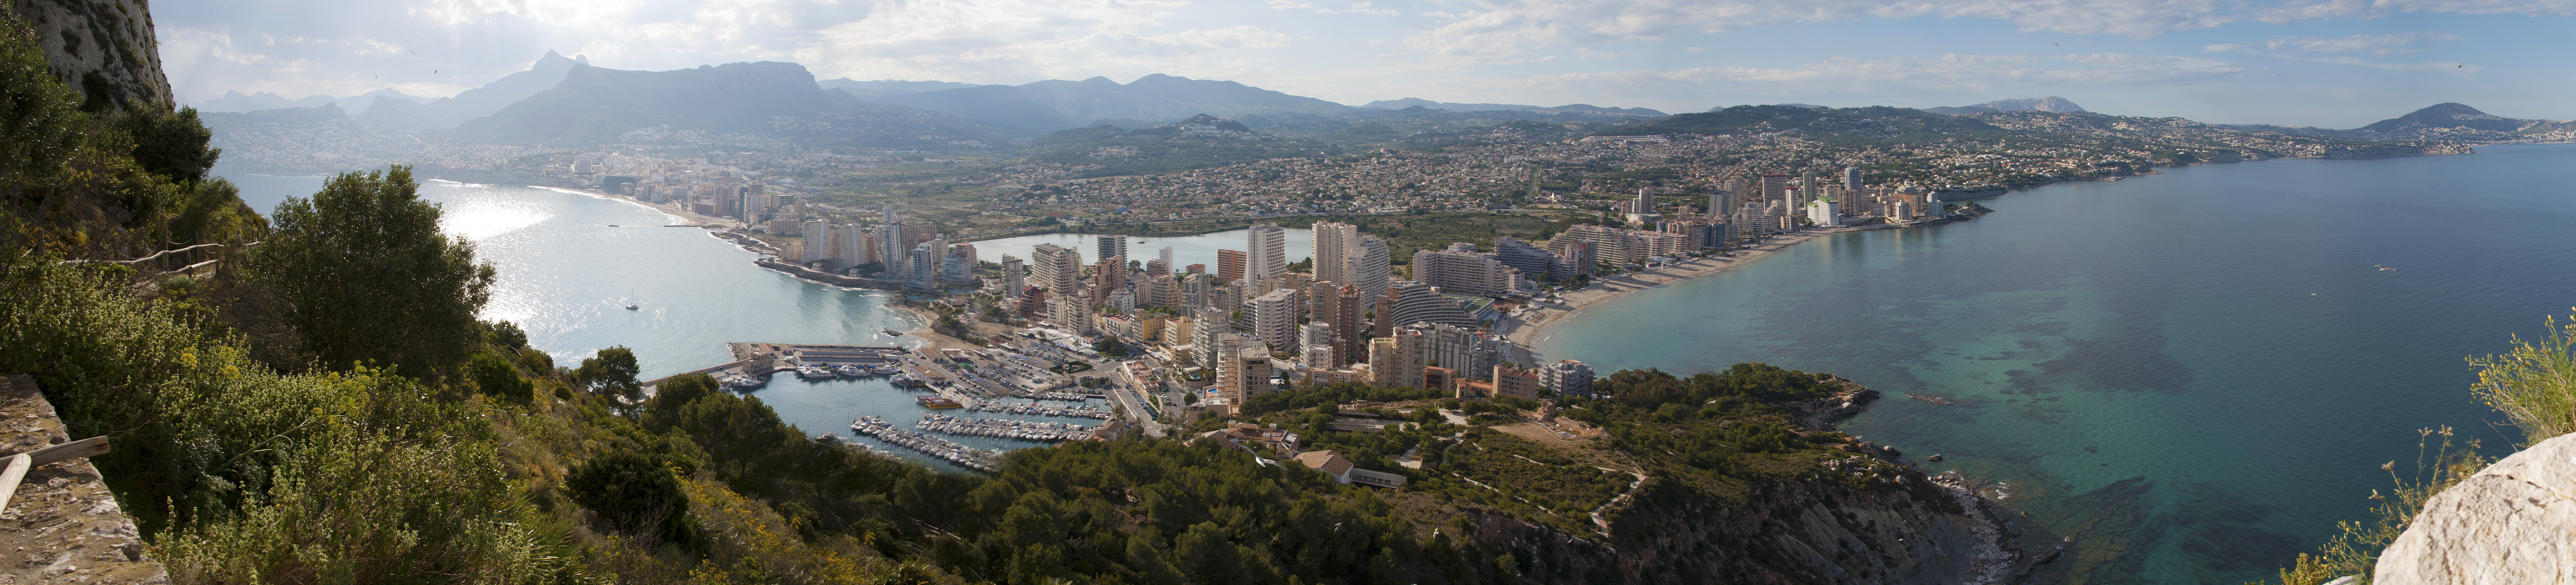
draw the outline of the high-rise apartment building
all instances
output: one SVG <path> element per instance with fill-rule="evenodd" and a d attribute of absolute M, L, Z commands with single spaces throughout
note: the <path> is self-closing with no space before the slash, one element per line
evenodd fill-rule
<path fill-rule="evenodd" d="M 1653 198 L 1648 188 L 1640 187 L 1635 197 L 1629 204 L 1629 213 L 1640 214 L 1650 214 L 1655 213 L 1655 206 Z"/>
<path fill-rule="evenodd" d="M 1356 225 L 1330 222 L 1321 222 L 1313 225 L 1311 230 L 1312 244 L 1313 272 L 1316 279 L 1340 283 L 1353 282 L 1349 275 L 1353 262 L 1353 254 L 1360 238 Z"/>
<path fill-rule="evenodd" d="M 1253 322 L 1253 337 L 1275 347 L 1291 347 L 1294 343 L 1296 320 L 1303 312 L 1294 289 L 1282 288 L 1260 296 L 1246 303 L 1246 310 Z"/>
<path fill-rule="evenodd" d="M 1559 362 L 1540 366 L 1539 374 L 1543 386 L 1561 396 L 1591 396 L 1592 390 L 1593 372 L 1585 363 L 1573 360 L 1563 360 Z"/>
<path fill-rule="evenodd" d="M 1469 327 L 1423 322 L 1401 325 L 1400 329 L 1422 332 L 1428 344 L 1425 350 L 1426 364 L 1458 370 L 1461 376 L 1476 379 L 1489 379 L 1492 367 L 1502 362 L 1505 342 L 1494 334 Z"/>
<path fill-rule="evenodd" d="M 1229 283 L 1241 282 L 1246 277 L 1247 255 L 1244 251 L 1220 249 L 1217 253 L 1218 259 L 1218 270 L 1216 274 L 1219 278 Z"/>
<path fill-rule="evenodd" d="M 1123 258 L 1128 256 L 1127 246 L 1129 242 L 1127 237 L 1122 235 L 1103 235 L 1096 238 L 1096 247 L 1099 258 L 1106 259 L 1114 257 Z"/>
<path fill-rule="evenodd" d="M 1790 176 L 1782 173 L 1767 173 L 1760 175 L 1761 200 L 1766 204 L 1786 202 L 1789 188 Z"/>
<path fill-rule="evenodd" d="M 1491 296 L 1506 294 L 1514 290 L 1519 272 L 1496 259 L 1494 255 L 1474 252 L 1474 244 L 1458 243 L 1443 251 L 1421 250 L 1413 255 L 1414 280 L 1436 286 L 1453 294 Z"/>
<path fill-rule="evenodd" d="M 1495 260 L 1520 271 L 1522 275 L 1535 279 L 1550 280 L 1569 278 L 1575 274 L 1573 267 L 1567 264 L 1552 252 L 1507 235 L 1498 238 L 1493 256 Z"/>
<path fill-rule="evenodd" d="M 1004 254 L 1001 258 L 1001 275 L 1003 282 L 1003 293 L 1006 298 L 1017 298 L 1021 297 L 1026 286 L 1026 267 L 1023 261 L 1015 256 Z"/>
<path fill-rule="evenodd" d="M 1385 240 L 1372 236 L 1359 236 L 1349 255 L 1349 266 L 1346 272 L 1347 280 L 1339 282 L 1358 287 L 1364 296 L 1372 298 L 1381 294 L 1392 278 L 1390 248 Z"/>
<path fill-rule="evenodd" d="M 1213 307 L 1200 307 L 1193 312 L 1195 328 L 1190 342 L 1194 347 L 1193 356 L 1201 368 L 1216 369 L 1216 339 L 1222 334 L 1236 333 L 1229 311 Z"/>
<path fill-rule="evenodd" d="M 1244 275 L 1253 282 L 1264 282 L 1283 275 L 1287 272 L 1286 247 L 1286 230 L 1274 224 L 1265 223 L 1251 226 L 1247 231 L 1247 264 Z"/>
<path fill-rule="evenodd" d="M 1842 172 L 1842 176 L 1843 186 L 1849 189 L 1858 189 L 1862 187 L 1862 171 L 1857 167 L 1845 167 Z"/>
<path fill-rule="evenodd" d="M 1337 340 L 1339 361 L 1332 367 L 1342 367 L 1365 356 L 1365 345 L 1367 338 L 1360 329 L 1360 317 L 1363 311 L 1362 305 L 1370 296 L 1362 294 L 1357 286 L 1343 285 L 1333 292 L 1329 311 L 1319 315 L 1317 319 L 1328 321 Z"/>
<path fill-rule="evenodd" d="M 1053 244 L 1037 244 L 1033 249 L 1031 272 L 1033 285 L 1047 288 L 1054 296 L 1082 296 L 1078 283 L 1082 268 L 1081 255 L 1078 250 L 1064 248 Z"/>
<path fill-rule="evenodd" d="M 1811 224 L 1821 227 L 1827 227 L 1838 226 L 1842 224 L 1842 214 L 1839 202 L 1829 197 L 1820 196 L 1806 205 L 1807 218 Z"/>
<path fill-rule="evenodd" d="M 1429 341 L 1421 330 L 1403 329 L 1371 340 L 1367 357 L 1376 378 L 1371 384 L 1382 387 L 1423 388 L 1422 371 L 1426 364 Z"/>
<path fill-rule="evenodd" d="M 1273 392 L 1270 350 L 1267 344 L 1239 333 L 1225 333 L 1217 336 L 1214 352 L 1216 356 L 1216 383 L 1213 387 L 1220 398 L 1225 400 L 1228 412 L 1241 406 L 1250 399 Z"/>
<path fill-rule="evenodd" d="M 800 262 L 810 265 L 824 260 L 830 256 L 833 239 L 831 231 L 826 222 L 818 220 L 804 221 L 800 229 Z"/>
<path fill-rule="evenodd" d="M 1173 247 L 1165 246 L 1157 250 L 1157 256 L 1160 261 L 1163 268 L 1156 272 L 1156 274 L 1162 274 L 1167 273 L 1178 265 L 1175 264 L 1175 251 Z"/>
<path fill-rule="evenodd" d="M 1421 322 L 1439 323 L 1463 327 L 1474 327 L 1479 325 L 1476 319 L 1455 301 L 1441 294 L 1428 284 L 1409 281 L 1398 281 L 1390 285 L 1385 296 L 1381 297 L 1376 314 L 1379 324 L 1379 336 L 1384 336 L 1396 327 Z"/>

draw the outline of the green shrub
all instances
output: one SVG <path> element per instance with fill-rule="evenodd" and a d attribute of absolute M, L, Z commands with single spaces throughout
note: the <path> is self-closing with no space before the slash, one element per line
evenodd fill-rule
<path fill-rule="evenodd" d="M 583 463 L 574 469 L 565 482 L 565 491 L 572 500 L 595 513 L 606 523 L 627 534 L 661 539 L 666 542 L 684 543 L 689 541 L 686 525 L 689 502 L 678 480 L 655 458 L 628 451 L 613 451 Z"/>

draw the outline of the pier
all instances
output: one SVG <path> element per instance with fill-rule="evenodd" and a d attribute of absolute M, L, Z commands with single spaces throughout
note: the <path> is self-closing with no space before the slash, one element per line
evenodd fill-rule
<path fill-rule="evenodd" d="M 1001 419 L 957 417 L 937 414 L 925 414 L 916 423 L 916 428 L 945 434 L 1015 439 L 1042 442 L 1055 442 L 1086 439 L 1091 436 L 1091 429 L 1080 425 L 1066 423 Z"/>

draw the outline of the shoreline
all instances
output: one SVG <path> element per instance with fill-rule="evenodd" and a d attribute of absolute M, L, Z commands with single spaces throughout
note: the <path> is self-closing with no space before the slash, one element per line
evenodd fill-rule
<path fill-rule="evenodd" d="M 1536 359 L 1535 343 L 1545 338 L 1546 328 L 1582 313 L 1583 309 L 1635 293 L 1660 288 L 1679 281 L 1713 275 L 1744 266 L 1771 254 L 1820 237 L 1871 230 L 1936 226 L 1979 217 L 1985 214 L 1971 212 L 1959 217 L 1907 224 L 1883 224 L 1804 231 L 1774 238 L 1757 246 L 1735 249 L 1732 256 L 1698 258 L 1657 269 L 1592 280 L 1594 286 L 1563 295 L 1560 302 L 1531 301 L 1527 309 L 1504 317 L 1497 322 L 1494 332 L 1520 351 L 1525 361 Z"/>

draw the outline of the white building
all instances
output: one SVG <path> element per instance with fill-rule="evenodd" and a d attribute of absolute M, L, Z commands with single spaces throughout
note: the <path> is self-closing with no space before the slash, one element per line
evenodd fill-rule
<path fill-rule="evenodd" d="M 1839 203 L 1830 197 L 1820 196 L 1811 202 L 1806 207 L 1807 216 L 1811 224 L 1821 227 L 1841 226 L 1842 212 Z"/>
<path fill-rule="evenodd" d="M 1285 274 L 1288 262 L 1285 258 L 1286 230 L 1274 224 L 1263 223 L 1252 226 L 1247 230 L 1247 257 L 1246 277 L 1250 282 L 1261 283 Z"/>
<path fill-rule="evenodd" d="M 1246 311 L 1250 314 L 1254 325 L 1253 338 L 1276 347 L 1289 347 L 1294 343 L 1296 320 L 1303 308 L 1294 289 L 1283 288 L 1260 296 L 1247 303 Z"/>
<path fill-rule="evenodd" d="M 1312 256 L 1314 264 L 1313 273 L 1317 280 L 1345 283 L 1351 282 L 1348 275 L 1352 266 L 1352 253 L 1358 244 L 1359 234 L 1356 226 L 1340 223 L 1323 222 L 1312 225 Z"/>
<path fill-rule="evenodd" d="M 1593 372 L 1586 364 L 1573 360 L 1563 360 L 1559 362 L 1540 366 L 1539 371 L 1542 385 L 1560 396 L 1590 396 L 1592 392 Z"/>
<path fill-rule="evenodd" d="M 1023 260 L 1005 253 L 1001 258 L 1001 269 L 1003 293 L 1004 298 L 1018 298 L 1024 293 L 1026 285 L 1025 275 L 1026 271 Z"/>

